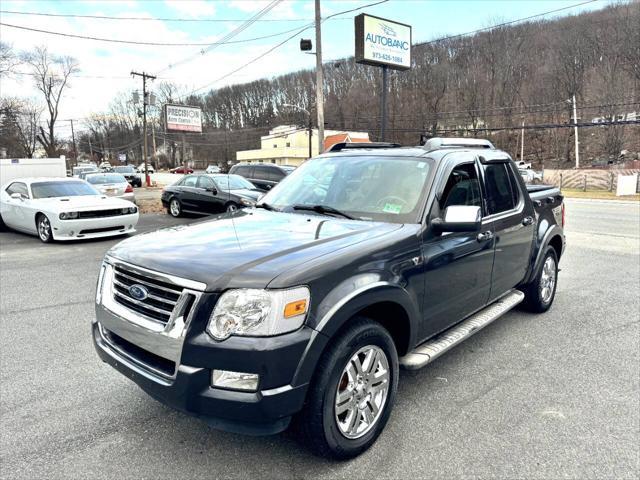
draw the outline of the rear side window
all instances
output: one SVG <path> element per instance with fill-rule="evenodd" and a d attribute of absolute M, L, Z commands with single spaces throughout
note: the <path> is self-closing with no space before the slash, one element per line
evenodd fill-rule
<path fill-rule="evenodd" d="M 258 178 L 265 180 L 271 181 L 278 182 L 283 179 L 285 175 L 280 169 L 272 167 L 261 167 L 260 177 Z"/>
<path fill-rule="evenodd" d="M 251 172 L 252 168 L 248 166 L 240 166 L 235 169 L 234 169 L 232 173 L 240 175 L 246 177 L 250 177 Z"/>
<path fill-rule="evenodd" d="M 197 184 L 198 188 L 206 189 L 209 188 L 214 188 L 214 183 L 212 179 L 208 177 L 202 176 L 198 178 L 198 180 Z"/>
<path fill-rule="evenodd" d="M 484 166 L 488 213 L 491 215 L 514 209 L 516 205 L 517 193 L 513 191 L 512 187 L 513 183 L 510 177 L 510 171 L 507 167 L 507 163 L 492 163 Z"/>
<path fill-rule="evenodd" d="M 19 182 L 13 182 L 6 190 L 6 192 L 10 195 L 14 193 L 20 193 L 23 197 L 28 198 L 29 198 L 28 190 L 26 184 Z"/>
<path fill-rule="evenodd" d="M 189 187 L 196 187 L 197 179 L 197 177 L 195 176 L 189 176 L 185 178 L 182 183 L 182 186 Z"/>
<path fill-rule="evenodd" d="M 267 177 L 270 177 L 268 173 L 270 168 L 261 166 L 255 166 L 252 179 L 253 178 L 261 180 L 267 180 L 271 179 Z"/>

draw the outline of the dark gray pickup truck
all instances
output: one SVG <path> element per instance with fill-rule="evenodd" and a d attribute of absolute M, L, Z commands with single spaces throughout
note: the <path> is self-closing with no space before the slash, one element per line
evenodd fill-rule
<path fill-rule="evenodd" d="M 161 402 L 200 417 L 217 428 L 249 434 L 273 434 L 294 424 L 316 452 L 338 458 L 354 457 L 372 445 L 388 421 L 395 400 L 400 366 L 417 370 L 520 303 L 532 312 L 545 312 L 554 300 L 559 262 L 565 248 L 563 198 L 557 188 L 542 186 L 526 187 L 509 155 L 485 140 L 439 138 L 419 147 L 341 144 L 300 166 L 257 203 L 256 207 L 130 238 L 113 247 L 104 258 L 98 281 L 92 335 L 98 355 Z"/>

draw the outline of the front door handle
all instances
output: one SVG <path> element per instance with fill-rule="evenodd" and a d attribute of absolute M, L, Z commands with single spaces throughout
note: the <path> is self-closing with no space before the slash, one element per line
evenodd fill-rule
<path fill-rule="evenodd" d="M 528 216 L 523 219 L 522 224 L 524 226 L 528 226 L 533 224 L 534 220 L 532 216 Z"/>
<path fill-rule="evenodd" d="M 493 239 L 494 235 L 493 236 L 493 232 L 489 231 L 485 231 L 487 232 L 479 233 L 477 236 L 477 241 L 480 242 L 481 242 Z"/>

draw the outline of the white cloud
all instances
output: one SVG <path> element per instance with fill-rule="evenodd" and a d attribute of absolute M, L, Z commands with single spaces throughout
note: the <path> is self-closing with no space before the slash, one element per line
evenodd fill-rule
<path fill-rule="evenodd" d="M 216 9 L 213 3 L 202 0 L 165 0 L 165 4 L 170 8 L 180 13 L 194 18 L 201 16 L 210 16 L 214 14 Z"/>

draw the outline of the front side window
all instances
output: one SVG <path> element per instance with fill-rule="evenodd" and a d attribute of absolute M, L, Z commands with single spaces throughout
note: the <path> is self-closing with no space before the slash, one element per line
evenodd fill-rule
<path fill-rule="evenodd" d="M 25 198 L 29 198 L 28 190 L 26 184 L 19 182 L 13 182 L 6 190 L 6 192 L 10 195 L 14 193 L 18 193 Z"/>
<path fill-rule="evenodd" d="M 76 181 L 78 182 L 66 181 L 62 182 L 58 181 L 48 181 L 30 184 L 34 199 L 90 195 L 100 195 L 100 193 L 91 185 L 84 181 Z"/>
<path fill-rule="evenodd" d="M 474 163 L 468 163 L 457 165 L 450 174 L 442 194 L 440 204 L 442 210 L 452 205 L 463 206 L 482 206 L 480 184 L 476 168 Z"/>
<path fill-rule="evenodd" d="M 418 223 L 426 192 L 426 187 L 432 171 L 432 160 L 418 157 L 380 156 L 358 156 L 322 157 L 306 162 L 287 176 L 263 198 L 265 203 L 275 208 L 289 212 L 295 210 L 295 206 L 313 206 L 320 205 L 338 210 L 359 219 L 391 222 L 396 223 Z"/>
<path fill-rule="evenodd" d="M 484 166 L 484 171 L 488 211 L 489 215 L 495 214 L 514 209 L 516 205 L 516 197 L 512 189 L 512 185 L 506 163 L 493 163 Z"/>

